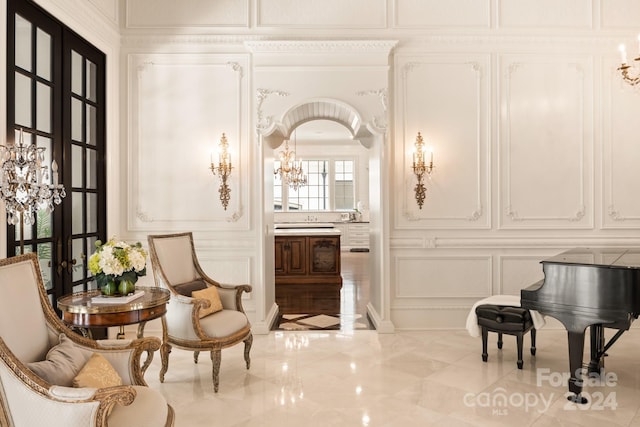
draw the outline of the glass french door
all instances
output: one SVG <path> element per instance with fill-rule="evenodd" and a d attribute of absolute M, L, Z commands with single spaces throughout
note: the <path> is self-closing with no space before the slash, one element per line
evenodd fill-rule
<path fill-rule="evenodd" d="M 37 252 L 46 288 L 52 303 L 61 295 L 97 287 L 87 268 L 87 259 L 94 249 L 96 240 L 106 238 L 105 119 L 105 58 L 103 54 L 43 10 L 26 0 L 9 0 L 7 18 L 7 106 L 8 140 L 16 140 L 22 132 L 25 145 L 35 139 L 38 146 L 45 148 L 45 164 L 50 165 L 53 160 L 57 162 L 60 182 L 65 186 L 66 195 L 50 214 L 40 209 L 34 224 L 20 229 L 20 225 L 8 226 L 7 251 L 9 255 L 25 252 Z"/>

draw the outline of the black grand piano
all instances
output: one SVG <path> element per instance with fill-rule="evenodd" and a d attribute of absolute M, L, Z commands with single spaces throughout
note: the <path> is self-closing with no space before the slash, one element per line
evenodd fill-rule
<path fill-rule="evenodd" d="M 545 279 L 521 291 L 521 306 L 558 319 L 567 328 L 570 372 L 569 390 L 572 394 L 568 399 L 578 403 L 586 403 L 586 399 L 581 395 L 583 382 L 583 354 L 586 328 L 590 327 L 590 359 L 587 370 L 588 375 L 600 375 L 604 365 L 604 357 L 606 352 L 630 326 L 640 313 L 640 248 L 576 248 L 542 261 Z M 604 328 L 618 329 L 605 345 Z"/>

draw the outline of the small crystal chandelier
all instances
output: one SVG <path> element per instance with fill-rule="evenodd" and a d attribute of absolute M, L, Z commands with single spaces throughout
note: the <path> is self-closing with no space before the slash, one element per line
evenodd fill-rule
<path fill-rule="evenodd" d="M 230 188 L 228 184 L 228 180 L 232 170 L 232 165 L 228 148 L 228 142 L 225 133 L 223 133 L 218 146 L 219 147 L 218 154 L 218 165 L 214 164 L 213 159 L 211 161 L 210 169 L 214 175 L 218 175 L 221 181 L 219 189 L 219 198 L 224 209 L 226 212 L 230 198 Z"/>
<path fill-rule="evenodd" d="M 621 58 L 621 65 L 617 68 L 621 73 L 622 78 L 625 82 L 634 87 L 640 83 L 640 54 L 634 59 L 634 63 L 630 66 L 627 62 L 627 56 L 625 44 L 621 44 L 619 47 Z M 640 45 L 640 36 L 639 34 L 638 39 Z"/>
<path fill-rule="evenodd" d="M 304 173 L 301 159 L 296 159 L 297 139 L 297 129 L 294 138 L 294 151 L 289 150 L 288 140 L 285 140 L 285 144 L 284 151 L 280 151 L 280 166 L 274 172 L 274 174 L 279 174 L 282 182 L 289 185 L 292 189 L 296 191 L 307 184 L 308 180 L 307 176 Z"/>
<path fill-rule="evenodd" d="M 34 137 L 29 145 L 24 145 L 23 130 L 20 128 L 19 143 L 11 142 L 6 145 L 0 145 L 0 196 L 5 204 L 8 217 L 7 222 L 11 225 L 21 224 L 21 245 L 23 249 L 23 242 L 24 224 L 31 225 L 35 223 L 38 210 L 43 208 L 47 214 L 51 213 L 55 205 L 59 205 L 66 194 L 64 186 L 58 182 L 58 168 L 55 160 L 51 163 L 52 180 L 51 184 L 47 165 L 43 165 L 45 147 L 37 147 Z"/>

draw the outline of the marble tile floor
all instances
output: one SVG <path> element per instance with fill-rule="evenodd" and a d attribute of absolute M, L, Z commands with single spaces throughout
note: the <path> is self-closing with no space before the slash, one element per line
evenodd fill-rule
<path fill-rule="evenodd" d="M 517 370 L 516 363 L 515 337 L 506 336 L 503 350 L 496 349 L 496 334 L 490 334 L 488 363 L 481 361 L 481 339 L 470 337 L 466 331 L 429 331 L 380 334 L 373 330 L 339 331 L 273 331 L 267 335 L 255 335 L 250 370 L 245 370 L 242 344 L 223 350 L 219 393 L 214 393 L 211 378 L 211 359 L 202 352 L 198 365 L 193 363 L 192 352 L 173 349 L 164 383 L 159 383 L 160 356 L 156 355 L 145 377 L 151 387 L 160 390 L 174 408 L 177 427 L 206 426 L 276 426 L 280 427 L 345 426 L 521 426 L 640 426 L 640 330 L 634 329 L 626 333 L 608 352 L 606 383 L 585 386 L 585 395 L 592 397 L 587 405 L 578 406 L 565 400 L 566 389 L 561 373 L 568 370 L 566 331 L 542 329 L 538 332 L 537 353 L 533 358 L 528 351 L 529 335 L 525 339 L 524 370 Z"/>

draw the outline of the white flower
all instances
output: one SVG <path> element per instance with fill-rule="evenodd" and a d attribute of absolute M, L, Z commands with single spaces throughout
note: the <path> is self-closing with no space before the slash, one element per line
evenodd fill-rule
<path fill-rule="evenodd" d="M 146 262 L 145 255 L 138 250 L 132 250 L 128 255 L 129 261 L 132 266 L 134 271 L 141 271 L 145 268 Z"/>
<path fill-rule="evenodd" d="M 122 241 L 117 241 L 113 238 L 104 244 L 98 244 L 96 252 L 92 254 L 89 260 L 89 269 L 95 275 L 101 274 L 118 277 L 128 272 L 132 272 L 136 273 L 134 277 L 136 281 L 138 276 L 145 275 L 146 259 L 147 254 L 138 242 L 134 247 Z"/>

